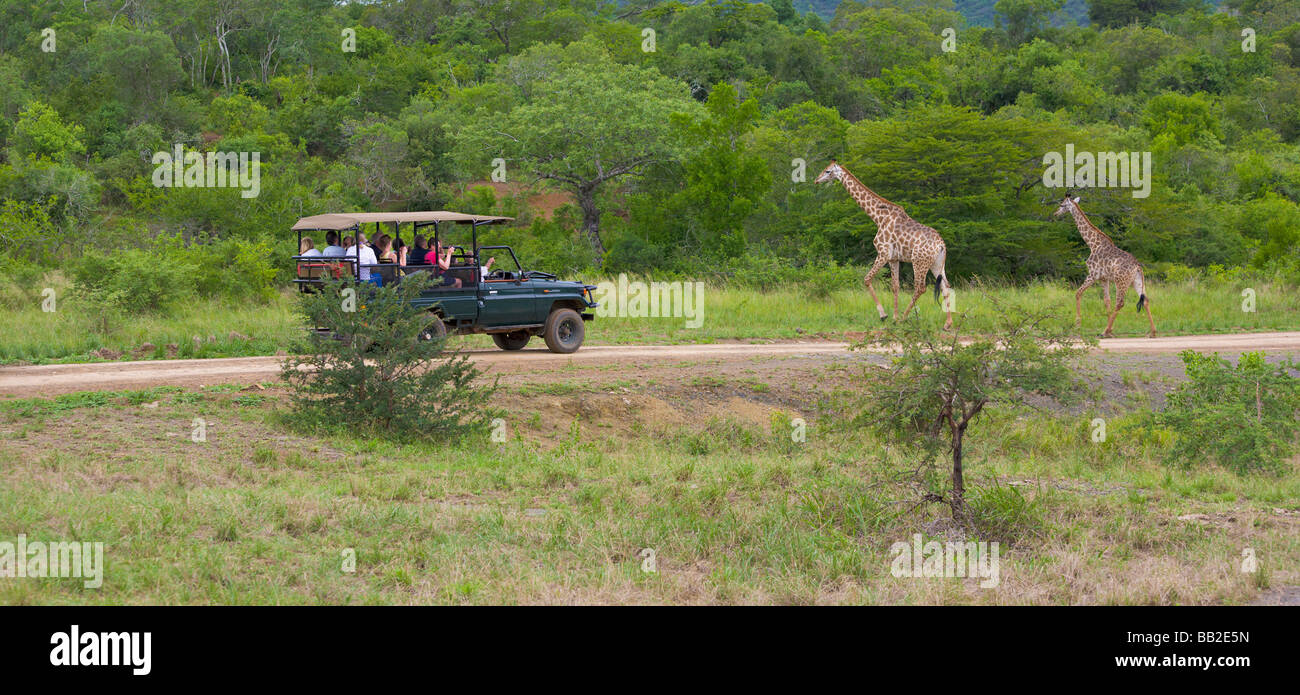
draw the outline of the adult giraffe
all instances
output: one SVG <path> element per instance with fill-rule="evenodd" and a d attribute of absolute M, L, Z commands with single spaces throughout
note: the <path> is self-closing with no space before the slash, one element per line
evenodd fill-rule
<path fill-rule="evenodd" d="M 1054 214 L 1057 218 L 1068 211 L 1072 216 L 1080 233 L 1090 250 L 1090 255 L 1086 262 L 1087 277 L 1076 293 L 1076 326 L 1081 326 L 1081 297 L 1089 287 L 1101 281 L 1107 305 L 1108 322 L 1102 337 L 1113 337 L 1112 328 L 1118 314 L 1123 305 L 1126 293 L 1130 287 L 1139 293 L 1137 310 L 1141 311 L 1145 307 L 1150 329 L 1147 337 L 1156 337 L 1156 330 L 1150 309 L 1150 302 L 1145 294 L 1143 270 L 1140 264 L 1133 255 L 1121 249 L 1104 233 L 1091 223 L 1079 206 L 1080 198 L 1067 195 L 1061 202 Z M 1109 303 L 1108 282 L 1113 282 L 1117 289 L 1116 303 L 1112 312 Z"/>
<path fill-rule="evenodd" d="M 912 263 L 914 274 L 914 290 L 911 301 L 901 317 L 905 320 L 925 289 L 926 277 L 931 271 L 936 275 L 935 296 L 938 301 L 942 293 L 952 288 L 945 275 L 946 245 L 937 231 L 912 219 L 902 208 L 871 191 L 843 166 L 833 160 L 813 182 L 821 184 L 834 180 L 839 180 L 849 194 L 876 224 L 879 230 L 872 241 L 878 255 L 863 282 L 874 301 L 882 322 L 887 317 L 872 284 L 875 276 L 886 263 L 890 264 L 892 289 L 894 297 L 894 317 L 898 319 L 899 275 L 900 262 Z M 952 312 L 947 310 L 944 331 L 952 328 Z"/>

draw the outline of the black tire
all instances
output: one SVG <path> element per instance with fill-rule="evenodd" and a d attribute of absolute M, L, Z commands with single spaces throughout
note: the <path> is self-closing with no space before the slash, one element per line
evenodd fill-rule
<path fill-rule="evenodd" d="M 543 336 L 550 351 L 562 354 L 572 353 L 579 349 L 585 336 L 585 326 L 581 316 L 575 311 L 571 309 L 556 309 L 550 314 L 545 324 Z"/>
<path fill-rule="evenodd" d="M 500 349 L 510 351 L 516 351 L 521 349 L 527 345 L 532 336 L 526 331 L 521 330 L 509 333 L 500 333 L 492 334 L 492 338 L 494 342 Z"/>
<path fill-rule="evenodd" d="M 419 334 L 418 339 L 422 341 L 433 340 L 444 340 L 447 336 L 447 329 L 441 318 L 434 314 L 434 321 Z"/>

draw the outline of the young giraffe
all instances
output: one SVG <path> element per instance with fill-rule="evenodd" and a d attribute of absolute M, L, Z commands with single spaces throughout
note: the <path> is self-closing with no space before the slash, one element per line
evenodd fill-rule
<path fill-rule="evenodd" d="M 914 220 L 899 206 L 874 193 L 843 167 L 833 160 L 813 182 L 821 184 L 838 179 L 850 195 L 877 225 L 878 231 L 873 240 L 877 253 L 876 260 L 864 279 L 864 283 L 874 302 L 882 321 L 886 319 L 886 313 L 874 290 L 873 279 L 886 262 L 890 265 L 892 287 L 894 298 L 894 317 L 898 319 L 899 277 L 900 262 L 912 263 L 914 274 L 914 290 L 912 299 L 901 317 L 905 320 L 924 291 L 928 273 L 932 272 L 936 275 L 935 294 L 936 300 L 951 287 L 945 273 L 946 245 L 937 231 Z M 952 326 L 952 311 L 947 311 L 944 329 L 949 331 Z"/>
<path fill-rule="evenodd" d="M 1072 215 L 1080 233 L 1090 250 L 1090 255 L 1086 262 L 1088 272 L 1087 277 L 1076 293 L 1076 326 L 1081 325 L 1081 297 L 1089 287 L 1098 282 L 1102 283 L 1109 319 L 1103 337 L 1113 337 L 1112 328 L 1118 314 L 1123 305 L 1126 293 L 1130 287 L 1139 293 L 1137 310 L 1141 311 L 1145 307 L 1150 327 L 1148 337 L 1156 337 L 1156 330 L 1150 309 L 1150 302 L 1145 295 L 1143 270 L 1140 264 L 1133 255 L 1118 248 L 1112 240 L 1091 223 L 1078 205 L 1080 198 L 1066 195 L 1053 215 L 1058 217 L 1067 212 Z M 1116 284 L 1117 296 L 1113 312 L 1110 307 L 1108 283 Z"/>

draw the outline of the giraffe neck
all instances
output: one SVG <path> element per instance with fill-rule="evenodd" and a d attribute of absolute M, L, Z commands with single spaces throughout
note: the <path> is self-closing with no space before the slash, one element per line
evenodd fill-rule
<path fill-rule="evenodd" d="M 840 180 L 845 188 L 860 206 L 876 223 L 878 227 L 882 227 L 885 220 L 889 218 L 887 214 L 898 209 L 895 205 L 872 191 L 863 184 L 845 168 Z"/>
<path fill-rule="evenodd" d="M 1076 205 L 1070 205 L 1071 212 L 1080 233 L 1085 242 L 1093 253 L 1113 245 L 1109 237 L 1092 224 L 1082 210 Z"/>

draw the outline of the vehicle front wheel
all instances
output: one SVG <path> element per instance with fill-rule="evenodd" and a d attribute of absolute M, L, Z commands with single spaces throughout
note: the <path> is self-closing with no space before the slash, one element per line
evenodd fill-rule
<path fill-rule="evenodd" d="M 513 351 L 519 350 L 526 346 L 530 339 L 530 334 L 526 331 L 517 331 L 509 333 L 500 333 L 492 334 L 492 338 L 496 345 L 502 350 Z"/>
<path fill-rule="evenodd" d="M 544 330 L 544 339 L 550 351 L 557 353 L 566 354 L 574 352 L 581 346 L 585 336 L 585 327 L 581 316 L 575 311 L 571 309 L 559 309 L 552 312 L 547 319 Z"/>

